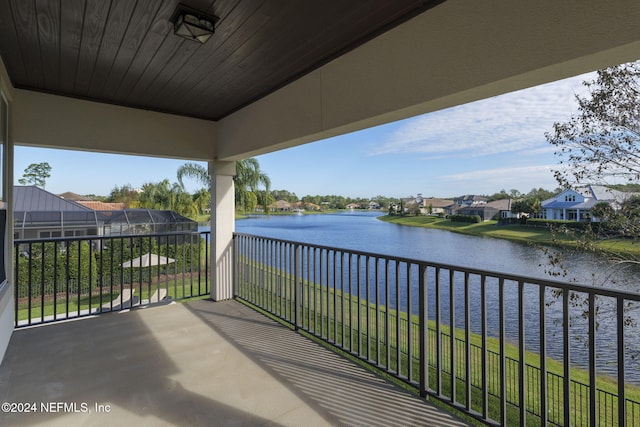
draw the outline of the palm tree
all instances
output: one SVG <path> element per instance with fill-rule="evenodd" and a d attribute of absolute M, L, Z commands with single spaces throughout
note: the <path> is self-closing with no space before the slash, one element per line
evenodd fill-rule
<path fill-rule="evenodd" d="M 197 207 L 191 195 L 184 191 L 183 187 L 177 183 L 171 184 L 167 178 L 159 183 L 147 183 L 143 185 L 142 192 L 139 199 L 140 207 L 150 209 L 171 210 L 181 215 L 194 218 L 197 217 L 198 211 Z"/>
<path fill-rule="evenodd" d="M 258 160 L 253 158 L 236 161 L 236 176 L 234 177 L 235 191 L 235 205 L 245 211 L 250 211 L 254 209 L 256 204 L 263 206 L 265 209 L 270 202 L 270 179 L 260 168 Z M 187 177 L 195 179 L 201 183 L 210 190 L 211 179 L 205 167 L 195 163 L 186 163 L 179 168 L 177 174 L 178 180 L 184 188 L 183 178 Z"/>
<path fill-rule="evenodd" d="M 203 214 L 210 208 L 211 202 L 211 194 L 209 190 L 204 187 L 196 192 L 193 196 L 193 200 L 198 210 L 199 214 Z"/>
<path fill-rule="evenodd" d="M 235 191 L 235 199 L 236 205 L 240 207 L 245 211 L 250 211 L 254 209 L 256 204 L 263 206 L 266 210 L 270 200 L 267 196 L 270 192 L 270 180 L 268 176 L 260 170 L 259 162 L 254 158 L 241 160 L 236 162 L 236 176 L 234 177 Z"/>
<path fill-rule="evenodd" d="M 139 196 L 140 207 L 150 209 L 168 209 L 170 202 L 170 184 L 168 178 L 158 183 L 145 183 L 142 187 L 142 191 Z"/>
<path fill-rule="evenodd" d="M 200 182 L 204 187 L 210 191 L 211 187 L 211 180 L 207 170 L 204 166 L 196 163 L 185 163 L 184 165 L 180 166 L 177 172 L 177 179 L 180 184 L 184 189 L 184 185 L 183 178 L 185 177 L 192 178 Z"/>

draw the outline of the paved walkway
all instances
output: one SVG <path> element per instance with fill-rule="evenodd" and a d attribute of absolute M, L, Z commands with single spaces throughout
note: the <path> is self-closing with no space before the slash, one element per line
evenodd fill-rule
<path fill-rule="evenodd" d="M 98 317 L 15 331 L 0 371 L 0 402 L 29 403 L 32 413 L 0 413 L 0 425 L 35 425 L 59 426 L 80 425 L 107 426 L 117 425 L 152 426 L 176 425 L 183 426 L 319 426 L 334 425 L 365 426 L 460 426 L 465 424 L 414 396 L 392 385 L 332 352 L 235 301 L 218 303 L 203 300 L 182 304 L 175 304 L 102 315 Z"/>

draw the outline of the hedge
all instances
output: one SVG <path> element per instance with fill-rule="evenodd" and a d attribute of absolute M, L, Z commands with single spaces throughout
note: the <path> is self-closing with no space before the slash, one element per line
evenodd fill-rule
<path fill-rule="evenodd" d="M 448 219 L 454 222 L 462 222 L 475 223 L 479 223 L 483 221 L 479 215 L 461 215 L 457 214 L 459 215 L 449 215 Z"/>

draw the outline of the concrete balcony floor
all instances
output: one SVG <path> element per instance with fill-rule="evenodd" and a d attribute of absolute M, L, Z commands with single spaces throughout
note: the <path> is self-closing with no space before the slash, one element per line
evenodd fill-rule
<path fill-rule="evenodd" d="M 200 300 L 182 304 L 165 305 L 15 331 L 0 370 L 0 402 L 36 404 L 34 413 L 0 413 L 0 425 L 30 425 L 67 426 L 74 425 L 111 426 L 115 425 L 152 426 L 166 425 L 239 426 L 279 425 L 288 426 L 360 425 L 365 426 L 415 425 L 444 426 L 466 425 L 459 420 L 380 378 L 325 348 L 235 301 L 217 302 Z"/>

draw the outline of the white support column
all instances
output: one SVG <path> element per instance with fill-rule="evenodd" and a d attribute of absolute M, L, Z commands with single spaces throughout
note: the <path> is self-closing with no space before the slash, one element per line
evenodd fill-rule
<path fill-rule="evenodd" d="M 234 295 L 233 284 L 233 273 L 234 269 L 233 254 L 233 234 L 235 230 L 235 203 L 233 178 L 236 173 L 235 162 L 223 162 L 215 161 L 209 163 L 209 173 L 212 179 L 211 218 L 211 267 L 211 298 L 215 301 L 232 299 Z"/>

